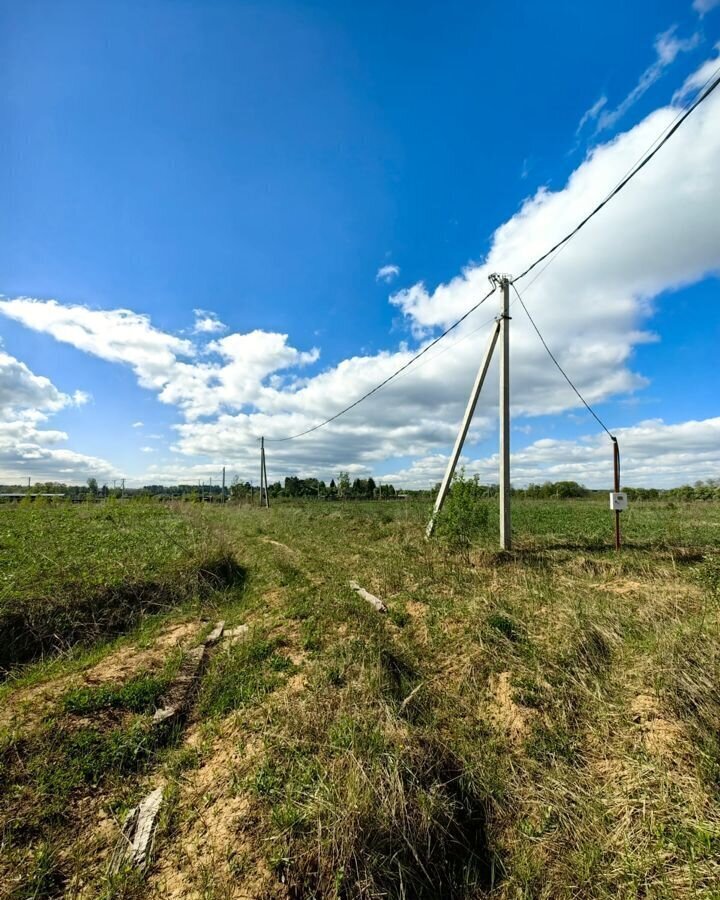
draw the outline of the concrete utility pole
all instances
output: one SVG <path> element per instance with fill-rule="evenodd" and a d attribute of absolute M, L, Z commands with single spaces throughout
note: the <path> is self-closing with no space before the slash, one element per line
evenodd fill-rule
<path fill-rule="evenodd" d="M 500 512 L 500 545 L 503 550 L 511 550 L 511 494 L 510 471 L 510 396 L 509 369 L 510 365 L 509 352 L 509 301 L 510 281 L 507 276 L 500 276 L 500 284 L 502 295 L 502 312 L 500 320 L 501 343 L 500 348 L 499 427 L 499 490 Z"/>
<path fill-rule="evenodd" d="M 269 498 L 266 467 L 264 443 L 264 435 L 261 439 L 261 466 L 260 497 L 260 506 L 270 507 Z"/>
<path fill-rule="evenodd" d="M 225 485 L 226 483 L 225 479 L 226 471 L 224 466 L 222 472 L 222 480 L 221 499 L 221 503 L 225 504 Z"/>
<path fill-rule="evenodd" d="M 501 338 L 500 360 L 499 427 L 499 459 L 500 546 L 507 551 L 511 546 L 510 487 L 510 422 L 509 399 L 509 300 L 510 276 L 492 274 L 490 280 L 501 287 L 501 312 L 498 318 L 468 401 L 462 423 L 440 487 L 426 532 L 428 538 L 432 535 L 437 517 L 446 498 L 493 354 L 499 337 Z"/>

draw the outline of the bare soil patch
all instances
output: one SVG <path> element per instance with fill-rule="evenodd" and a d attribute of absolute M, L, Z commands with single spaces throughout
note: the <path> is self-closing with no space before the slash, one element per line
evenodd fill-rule
<path fill-rule="evenodd" d="M 193 621 L 173 625 L 157 637 L 151 647 L 123 646 L 83 672 L 52 678 L 40 684 L 18 689 L 7 696 L 0 709 L 0 728 L 28 728 L 39 722 L 63 693 L 70 688 L 88 685 L 94 686 L 109 682 L 122 682 L 142 671 L 161 668 L 169 652 L 188 643 L 199 630 L 199 623 Z"/>

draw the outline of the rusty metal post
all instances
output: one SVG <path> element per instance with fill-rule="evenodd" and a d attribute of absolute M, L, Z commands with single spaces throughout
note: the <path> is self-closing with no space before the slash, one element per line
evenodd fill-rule
<path fill-rule="evenodd" d="M 619 446 L 616 438 L 612 436 L 613 446 L 614 472 L 614 492 L 620 492 L 620 459 Z M 615 547 L 619 552 L 621 545 L 620 510 L 615 509 Z"/>

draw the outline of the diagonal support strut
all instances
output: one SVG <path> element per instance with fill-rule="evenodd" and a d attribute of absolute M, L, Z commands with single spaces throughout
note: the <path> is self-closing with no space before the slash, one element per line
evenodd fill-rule
<path fill-rule="evenodd" d="M 441 510 L 447 495 L 477 403 L 484 382 L 487 374 L 494 350 L 497 343 L 501 327 L 501 320 L 497 320 L 488 345 L 485 356 L 477 374 L 467 405 L 461 427 L 459 432 L 439 491 L 435 503 L 434 508 L 426 529 L 426 537 L 430 538 L 435 528 L 436 519 Z"/>

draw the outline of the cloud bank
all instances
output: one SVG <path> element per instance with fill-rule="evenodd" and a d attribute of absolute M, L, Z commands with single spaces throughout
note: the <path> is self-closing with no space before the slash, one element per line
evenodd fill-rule
<path fill-rule="evenodd" d="M 433 480 L 425 460 L 438 460 L 453 440 L 499 300 L 494 297 L 416 365 L 382 391 L 328 427 L 296 441 L 274 444 L 272 440 L 299 432 L 328 417 L 392 373 L 414 353 L 403 344 L 375 354 L 354 356 L 324 370 L 302 371 L 318 362 L 318 348 L 296 349 L 287 335 L 258 330 L 212 338 L 209 328 L 191 340 L 157 329 L 146 315 L 128 309 L 100 310 L 48 300 L 19 297 L 0 300 L 0 312 L 20 323 L 109 362 L 132 368 L 139 385 L 179 411 L 174 449 L 179 460 L 146 470 L 156 476 L 198 467 L 227 465 L 244 477 L 255 477 L 258 438 L 266 436 L 274 477 L 301 472 L 329 476 L 341 467 L 359 472 L 376 471 L 383 461 L 401 458 L 419 460 L 408 472 L 415 478 L 425 465 L 426 484 Z M 714 94 L 693 114 L 647 167 L 570 243 L 536 282 L 531 276 L 518 286 L 558 359 L 592 404 L 624 396 L 643 388 L 648 382 L 632 363 L 636 346 L 656 339 L 649 326 L 656 303 L 673 301 L 667 294 L 720 272 L 720 95 Z M 487 257 L 434 289 L 419 283 L 397 292 L 390 301 L 402 314 L 410 333 L 430 336 L 459 317 L 486 292 L 491 272 L 519 272 L 583 218 L 627 172 L 678 114 L 673 104 L 652 112 L 636 126 L 593 149 L 560 189 L 539 188 L 493 235 Z M 573 411 L 579 403 L 547 358 L 518 305 L 512 307 L 512 412 L 524 418 Z M 496 377 L 493 372 L 476 414 L 468 449 L 495 429 Z M 685 457 L 669 455 L 661 477 L 684 481 L 694 469 Z M 667 60 L 683 50 L 668 33 L 657 47 L 658 60 Z M 547 445 L 538 440 L 527 450 L 541 471 Z M 690 449 L 709 473 L 716 464 Z M 568 462 L 564 477 L 573 477 L 564 444 L 558 452 Z M 642 476 L 641 453 L 657 454 L 639 449 L 637 475 Z M 42 390 L 29 379 L 26 391 Z M 655 432 L 675 426 L 654 424 Z M 517 457 L 520 474 L 525 458 Z"/>
<path fill-rule="evenodd" d="M 0 480 L 16 482 L 27 477 L 45 480 L 84 480 L 88 475 L 109 476 L 114 468 L 104 460 L 59 447 L 69 437 L 64 432 L 47 428 L 43 425 L 51 415 L 67 407 L 83 405 L 90 398 L 80 390 L 71 396 L 60 391 L 48 378 L 34 373 L 22 362 L 0 350 Z"/>

